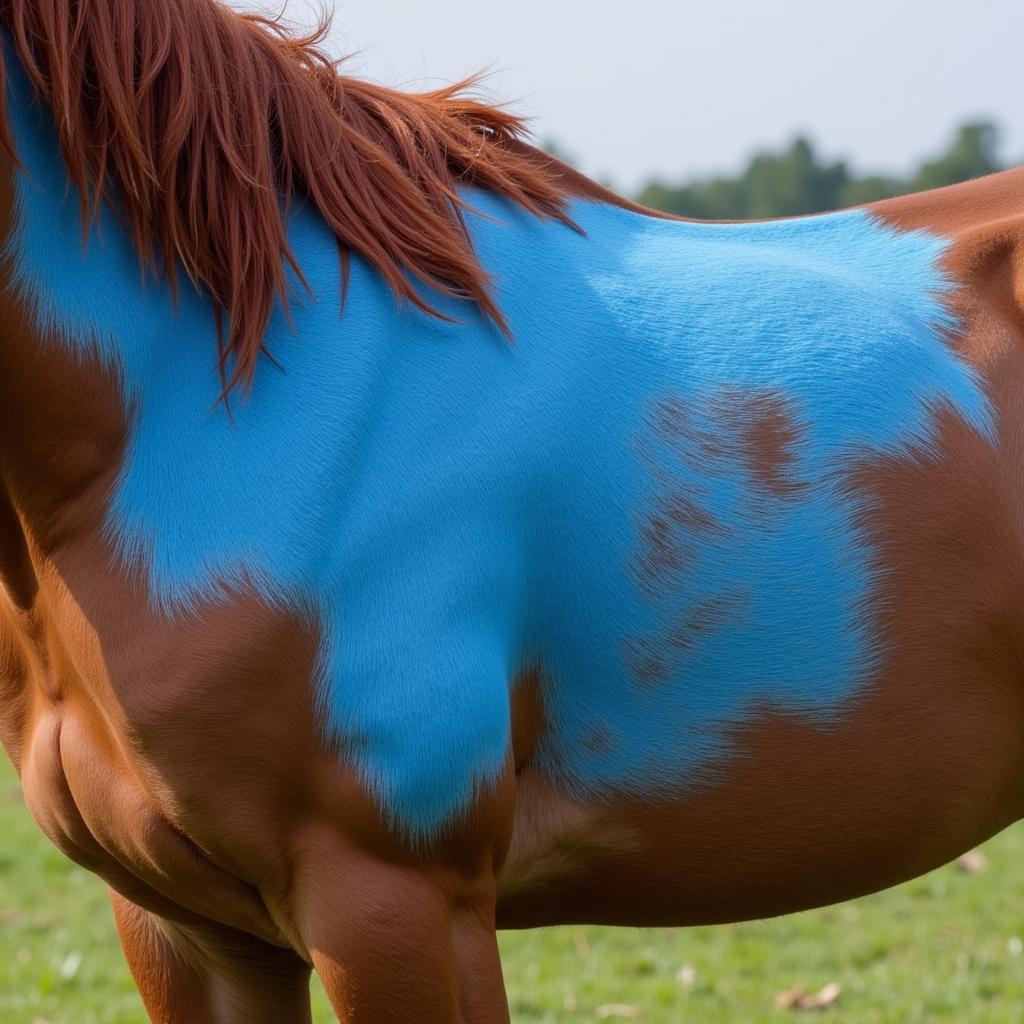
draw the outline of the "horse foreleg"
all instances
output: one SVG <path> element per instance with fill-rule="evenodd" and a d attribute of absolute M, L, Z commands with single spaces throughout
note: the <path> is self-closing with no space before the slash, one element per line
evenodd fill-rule
<path fill-rule="evenodd" d="M 214 925 L 197 927 L 174 924 L 152 914 L 112 891 L 111 899 L 122 946 L 147 1011 L 154 1024 L 304 1024 L 311 1022 L 309 991 L 310 967 L 295 953 L 269 945 L 250 936 Z"/>
<path fill-rule="evenodd" d="M 509 1019 L 495 931 L 495 889 L 492 881 L 471 879 L 452 869 L 434 871 L 421 865 L 401 865 L 368 858 L 353 864 L 351 858 L 326 850 L 300 874 L 297 907 L 305 943 L 330 1000 L 343 1024 L 498 1024 Z"/>

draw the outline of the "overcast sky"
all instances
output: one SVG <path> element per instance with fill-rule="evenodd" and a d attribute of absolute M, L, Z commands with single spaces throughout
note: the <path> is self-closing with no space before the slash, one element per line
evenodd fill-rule
<path fill-rule="evenodd" d="M 1013 0 L 727 0 L 697 3 L 677 0 L 323 0 L 336 13 L 331 49 L 352 56 L 349 71 L 404 88 L 425 88 L 489 66 L 492 93 L 532 117 L 538 139 L 556 139 L 584 170 L 629 191 L 654 174 L 672 179 L 738 167 L 755 148 L 780 146 L 798 131 L 809 133 L 827 155 L 849 157 L 859 169 L 899 171 L 945 145 L 953 126 L 968 117 L 991 116 L 1003 126 L 1006 157 L 1024 163 L 1024 2 Z M 289 19 L 308 24 L 319 5 L 313 0 L 233 0 L 240 7 L 285 10 Z"/>

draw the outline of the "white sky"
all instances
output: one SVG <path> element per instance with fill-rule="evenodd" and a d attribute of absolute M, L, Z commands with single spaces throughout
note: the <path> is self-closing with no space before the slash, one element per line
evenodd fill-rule
<path fill-rule="evenodd" d="M 532 117 L 538 139 L 554 138 L 583 169 L 628 191 L 654 174 L 674 180 L 708 172 L 735 170 L 756 147 L 778 148 L 798 131 L 809 133 L 826 155 L 848 157 L 858 169 L 901 171 L 944 146 L 954 125 L 968 117 L 991 116 L 1003 126 L 1006 157 L 1024 162 L 1024 5 L 1016 0 L 723 0 L 714 3 L 674 0 L 322 0 L 336 15 L 331 50 L 352 56 L 348 71 L 404 88 L 425 88 L 489 66 L 491 92 Z M 300 24 L 313 21 L 318 0 L 233 0 L 236 6 L 281 11 Z"/>

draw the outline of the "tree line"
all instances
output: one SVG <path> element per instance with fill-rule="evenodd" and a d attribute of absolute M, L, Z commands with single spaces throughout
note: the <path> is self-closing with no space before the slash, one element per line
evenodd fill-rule
<path fill-rule="evenodd" d="M 857 205 L 897 195 L 948 185 L 1000 170 L 998 127 L 989 121 L 972 121 L 959 126 L 945 152 L 924 161 L 905 177 L 855 173 L 846 161 L 823 161 L 810 139 L 800 136 L 780 152 L 762 152 L 753 156 L 744 170 L 736 176 L 718 176 L 674 184 L 659 180 L 650 181 L 636 197 L 641 203 L 664 211 L 694 218 L 735 220 L 796 216 Z"/>

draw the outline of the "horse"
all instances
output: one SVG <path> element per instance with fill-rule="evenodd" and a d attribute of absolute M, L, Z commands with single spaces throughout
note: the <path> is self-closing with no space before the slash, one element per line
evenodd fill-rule
<path fill-rule="evenodd" d="M 520 120 L 458 87 L 408 94 L 347 77 L 322 41 L 209 0 L 6 0 L 0 7 L 4 109 L 0 177 L 0 733 L 36 822 L 62 852 L 107 882 L 121 943 L 151 1020 L 164 1024 L 310 1022 L 309 981 L 315 969 L 341 1021 L 487 1024 L 509 1020 L 495 930 L 577 922 L 682 926 L 784 914 L 882 889 L 942 864 L 1024 814 L 1024 171 L 806 219 L 744 224 L 684 222 L 629 203 L 529 145 Z"/>

